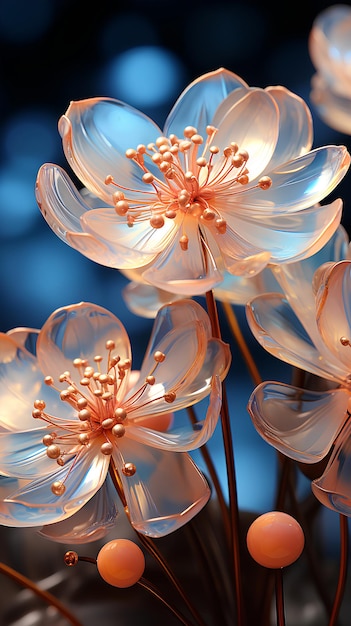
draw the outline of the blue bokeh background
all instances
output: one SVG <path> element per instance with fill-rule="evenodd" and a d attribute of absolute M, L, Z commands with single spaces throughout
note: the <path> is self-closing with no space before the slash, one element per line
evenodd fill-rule
<path fill-rule="evenodd" d="M 165 4 L 159 0 L 132 0 L 116 3 L 101 0 L 92 7 L 87 2 L 64 0 L 0 0 L 0 15 L 0 331 L 6 331 L 15 326 L 40 327 L 51 312 L 62 305 L 83 300 L 93 301 L 111 310 L 123 321 L 130 335 L 137 362 L 146 344 L 151 322 L 132 315 L 121 300 L 120 291 L 126 282 L 118 272 L 92 263 L 58 239 L 43 220 L 35 201 L 34 188 L 37 171 L 43 162 L 52 161 L 66 167 L 56 123 L 71 101 L 101 95 L 116 97 L 141 109 L 161 125 L 174 101 L 185 86 L 202 73 L 224 66 L 243 77 L 249 84 L 260 87 L 282 84 L 303 97 L 311 107 L 315 130 L 315 146 L 331 143 L 351 145 L 350 138 L 333 131 L 320 121 L 309 100 L 310 82 L 314 70 L 308 54 L 308 36 L 314 17 L 330 3 L 314 1 L 306 3 L 303 11 L 273 2 L 180 1 Z M 273 451 L 259 439 L 251 424 L 245 408 L 252 386 L 240 355 L 234 354 L 232 382 L 228 392 L 235 410 L 232 414 L 240 506 L 245 509 L 264 512 L 273 505 L 274 485 L 271 478 L 276 461 Z M 257 361 L 273 379 L 288 379 L 289 373 L 284 366 L 263 354 L 247 332 L 247 339 Z M 341 196 L 344 200 L 344 224 L 349 231 L 351 221 L 350 177 L 346 177 L 331 198 Z M 221 444 L 219 431 L 211 444 L 215 453 Z M 222 457 L 218 451 L 218 472 L 224 476 Z M 243 310 L 236 312 L 246 331 Z"/>

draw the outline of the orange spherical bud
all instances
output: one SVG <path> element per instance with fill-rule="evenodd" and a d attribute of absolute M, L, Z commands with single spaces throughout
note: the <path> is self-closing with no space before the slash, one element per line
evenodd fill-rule
<path fill-rule="evenodd" d="M 305 539 L 303 531 L 299 523 L 291 516 L 283 512 L 276 511 L 272 511 L 259 516 L 251 525 L 247 534 L 247 547 L 253 559 L 263 567 L 276 569 L 281 568 L 291 564 L 297 560 L 303 551 Z"/>
<path fill-rule="evenodd" d="M 129 587 L 137 583 L 143 574 L 145 567 L 145 558 L 143 553 L 139 546 L 131 540 L 123 539 L 117 539 L 109 542 L 102 547 L 97 556 L 97 568 L 102 578 L 109 584 L 116 587 L 123 588 Z"/>

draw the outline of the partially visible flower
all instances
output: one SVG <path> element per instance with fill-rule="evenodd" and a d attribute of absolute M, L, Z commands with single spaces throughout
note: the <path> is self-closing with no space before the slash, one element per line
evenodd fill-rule
<path fill-rule="evenodd" d="M 326 506 L 342 514 L 351 515 L 351 484 L 350 479 L 351 447 L 351 378 L 350 374 L 351 352 L 351 317 L 350 304 L 351 282 L 351 261 L 347 260 L 322 265 L 317 271 L 314 278 L 315 300 L 315 313 L 302 316 L 301 322 L 282 295 L 271 294 L 254 299 L 248 308 L 248 321 L 255 336 L 267 351 L 288 363 L 316 376 L 313 384 L 306 388 L 269 381 L 258 386 L 251 395 L 248 406 L 254 425 L 263 438 L 283 454 L 304 464 L 317 464 L 324 459 L 325 468 L 321 476 L 313 480 L 312 489 L 316 497 Z M 300 301 L 298 312 L 303 309 L 304 301 Z M 307 292 L 307 307 L 309 310 L 309 296 Z"/>
<path fill-rule="evenodd" d="M 268 265 L 261 272 L 251 277 L 236 276 L 224 271 L 223 280 L 213 291 L 215 298 L 221 302 L 228 302 L 234 305 L 245 305 L 251 300 L 258 295 L 270 292 L 289 292 L 289 297 L 298 303 L 299 299 L 294 286 L 301 287 L 301 293 L 305 294 L 309 292 L 313 275 L 317 268 L 325 262 L 342 260 L 348 257 L 349 249 L 349 241 L 347 233 L 343 226 L 339 224 L 339 227 L 323 247 L 317 252 L 303 261 L 298 261 L 294 263 L 278 265 Z M 147 283 L 142 279 L 142 270 L 126 270 L 122 272 L 131 281 L 122 289 L 122 296 L 127 306 L 134 314 L 148 318 L 154 318 L 159 308 L 165 304 L 175 301 L 183 296 L 162 290 Z M 306 301 L 302 296 L 302 310 L 307 312 Z"/>
<path fill-rule="evenodd" d="M 123 496 L 131 523 L 136 530 L 149 536 L 163 536 L 182 526 L 204 506 L 210 495 L 209 485 L 188 453 L 204 444 L 211 436 L 217 423 L 221 405 L 221 382 L 228 370 L 231 356 L 227 345 L 211 337 L 210 320 L 202 307 L 190 299 L 161 308 L 156 318 L 139 376 L 131 372 L 131 350 L 128 336 L 121 322 L 107 310 L 89 303 L 81 303 L 58 309 L 48 319 L 40 331 L 16 329 L 0 336 L 1 379 L 0 400 L 0 474 L 10 477 L 3 486 L 0 508 L 0 523 L 9 526 L 44 526 L 43 533 L 55 540 L 81 542 L 93 540 L 104 535 L 114 525 L 117 513 L 115 485 Z M 197 403 L 209 395 L 210 399 L 205 418 L 193 427 L 188 420 L 170 419 L 169 415 Z M 17 490 L 10 479 L 17 479 Z"/>
<path fill-rule="evenodd" d="M 313 23 L 309 39 L 309 48 L 311 59 L 317 71 L 312 80 L 311 100 L 316 107 L 321 117 L 330 127 L 345 133 L 351 134 L 351 5 L 337 4 L 329 7 L 320 13 L 316 18 Z"/>
<path fill-rule="evenodd" d="M 84 186 L 80 193 L 65 172 L 56 165 L 46 164 L 41 167 L 37 180 L 37 200 L 44 217 L 55 233 L 67 243 L 95 262 L 123 270 L 143 268 L 142 279 L 161 290 L 190 296 L 203 294 L 222 283 L 224 271 L 240 276 L 254 276 L 270 263 L 278 264 L 305 258 L 320 249 L 337 228 L 341 217 L 341 203 L 317 206 L 337 185 L 344 176 L 350 164 L 350 156 L 344 146 L 327 146 L 312 150 L 313 130 L 311 115 L 305 101 L 283 87 L 251 88 L 238 76 L 223 68 L 199 77 L 182 93 L 168 116 L 163 131 L 146 116 L 126 104 L 114 99 L 96 98 L 72 103 L 59 123 L 65 154 L 73 170 Z"/>

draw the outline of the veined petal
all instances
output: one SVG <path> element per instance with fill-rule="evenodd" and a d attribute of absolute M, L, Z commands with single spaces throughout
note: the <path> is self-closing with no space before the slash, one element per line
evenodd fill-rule
<path fill-rule="evenodd" d="M 109 462 L 109 458 L 102 454 L 97 454 L 96 449 L 94 445 L 90 449 L 86 449 L 82 455 L 75 459 L 73 469 L 72 462 L 43 479 L 32 481 L 7 497 L 4 503 L 7 507 L 10 517 L 21 526 L 39 526 L 60 521 L 72 515 L 82 507 L 98 490 L 105 480 Z M 66 489 L 63 495 L 57 496 L 51 491 L 51 486 L 54 481 L 60 481 L 64 483 Z M 18 525 L 16 523 L 6 525 Z"/>
<path fill-rule="evenodd" d="M 325 343 L 331 352 L 345 367 L 346 371 L 350 371 L 350 345 L 346 342 L 351 340 L 351 310 L 350 301 L 351 279 L 351 261 L 345 260 L 330 265 L 328 269 L 322 274 L 318 285 L 316 285 L 317 291 L 316 301 L 317 307 L 317 322 L 320 333 Z"/>
<path fill-rule="evenodd" d="M 52 541 L 68 544 L 72 543 L 77 544 L 85 544 L 89 542 L 101 540 L 104 537 L 115 527 L 118 515 L 116 490 L 112 483 L 111 478 L 107 475 L 105 482 L 93 497 L 78 511 L 72 516 L 62 521 L 42 527 L 39 534 Z"/>
<path fill-rule="evenodd" d="M 125 476 L 120 469 L 119 473 L 128 507 L 128 513 L 132 525 L 136 531 L 151 537 L 161 537 L 169 534 L 187 523 L 204 507 L 210 496 L 210 490 L 207 482 L 190 456 L 185 452 L 175 453 L 143 445 L 125 437 L 120 440 L 121 444 L 115 450 L 113 457 L 117 470 L 123 467 L 126 462 L 132 462 L 137 469 L 132 476 Z"/>
<path fill-rule="evenodd" d="M 161 432 L 144 427 L 138 426 L 138 420 L 134 420 L 128 427 L 128 437 L 143 444 L 158 448 L 175 452 L 184 452 L 194 450 L 205 444 L 211 437 L 217 424 L 221 408 L 221 385 L 219 376 L 215 376 L 212 381 L 212 387 L 209 406 L 206 415 L 205 420 L 197 422 L 194 426 L 190 425 L 186 427 L 175 428 L 170 431 Z"/>
<path fill-rule="evenodd" d="M 38 358 L 42 371 L 50 375 L 56 380 L 64 371 L 69 371 L 73 380 L 79 384 L 82 372 L 74 367 L 72 361 L 77 358 L 86 359 L 92 363 L 95 355 L 106 355 L 106 340 L 114 340 L 115 346 L 112 353 L 118 355 L 123 359 L 131 359 L 131 354 L 129 338 L 121 322 L 111 313 L 102 307 L 89 303 L 82 302 L 66 307 L 62 307 L 53 312 L 43 326 L 39 336 L 37 348 Z M 126 378 L 122 382 L 122 387 L 127 383 Z"/>
<path fill-rule="evenodd" d="M 144 114 L 123 102 L 110 98 L 94 98 L 71 103 L 65 115 L 60 118 L 59 129 L 62 138 L 64 151 L 67 159 L 76 175 L 90 191 L 105 201 L 111 204 L 113 190 L 105 184 L 105 178 L 111 174 L 122 187 L 135 190 L 144 190 L 148 188 L 142 181 L 142 174 L 140 169 L 133 160 L 125 158 L 125 153 L 128 148 L 133 148 L 142 143 L 147 144 L 155 141 L 162 133 L 158 126 Z M 128 197 L 139 197 L 137 192 L 128 191 Z"/>
<path fill-rule="evenodd" d="M 343 370 L 340 363 L 335 361 L 326 348 L 323 354 L 316 348 L 285 298 L 280 294 L 266 294 L 253 299 L 246 307 L 247 320 L 251 330 L 258 341 L 269 353 L 286 362 L 323 378 L 341 383 L 346 379 L 347 371 Z"/>
<path fill-rule="evenodd" d="M 229 212 L 225 209 L 221 211 L 227 222 L 227 232 L 223 235 L 217 235 L 217 244 L 229 255 L 233 249 L 233 255 L 244 256 L 245 252 L 253 254 L 257 254 L 260 250 L 270 254 L 270 263 L 294 262 L 316 253 L 329 240 L 339 226 L 342 214 L 342 203 L 339 199 L 329 205 L 316 206 L 292 213 L 282 210 L 280 214 L 276 213 L 269 215 L 253 215 L 244 211 Z"/>
<path fill-rule="evenodd" d="M 288 457 L 303 463 L 315 463 L 326 456 L 338 432 L 345 422 L 347 405 L 349 400 L 349 393 L 344 389 L 338 389 L 322 392 L 311 391 L 288 385 L 278 383 L 269 382 L 258 385 L 252 394 L 248 403 L 248 409 L 255 427 L 259 433 L 268 443 Z"/>
<path fill-rule="evenodd" d="M 173 133 L 182 138 L 184 129 L 189 125 L 194 126 L 202 137 L 206 137 L 206 126 L 212 123 L 212 119 L 217 108 L 230 92 L 238 88 L 248 88 L 247 83 L 237 75 L 225 69 L 221 68 L 203 75 L 191 83 L 182 93 L 179 97 L 168 116 L 164 128 L 164 132 L 167 136 Z"/>
<path fill-rule="evenodd" d="M 38 478 L 52 473 L 53 469 L 53 460 L 49 458 L 46 453 L 47 449 L 43 443 L 43 438 L 48 432 L 47 427 L 41 428 L 34 428 L 30 431 L 26 430 L 9 434 L 5 433 L 0 433 L 0 473 L 11 477 L 29 479 Z"/>
<path fill-rule="evenodd" d="M 350 475 L 351 453 L 351 425 L 349 420 L 335 442 L 334 449 L 324 472 L 320 478 L 313 481 L 311 485 L 313 493 L 320 502 L 325 506 L 343 515 L 351 516 L 351 490 Z"/>
<path fill-rule="evenodd" d="M 280 86 L 268 87 L 265 89 L 274 99 L 279 109 L 279 135 L 275 150 L 269 165 L 269 169 L 273 170 L 281 164 L 289 161 L 306 153 L 311 149 L 313 140 L 313 125 L 311 113 L 307 105 L 304 100 L 284 87 Z"/>
<path fill-rule="evenodd" d="M 264 89 L 251 89 L 230 109 L 222 120 L 215 136 L 215 142 L 222 152 L 230 142 L 236 142 L 240 149 L 246 150 L 250 156 L 247 165 L 250 181 L 260 175 L 270 161 L 277 142 L 279 129 L 279 117 L 278 108 L 273 98 Z"/>
<path fill-rule="evenodd" d="M 125 267 L 132 267 L 135 262 L 133 255 L 143 256 L 149 260 L 170 245 L 180 227 L 179 220 L 174 220 L 164 217 L 164 224 L 162 228 L 156 229 L 151 226 L 147 215 L 140 221 L 135 221 L 131 227 L 126 220 L 117 216 L 115 211 L 111 209 L 96 209 L 88 212 L 82 217 L 82 222 L 83 228 L 91 234 L 111 243 L 116 249 L 120 246 L 127 258 L 123 263 L 122 259 L 123 257 L 120 252 L 121 262 L 121 270 Z M 128 257 L 132 257 L 132 262 L 128 262 Z"/>
<path fill-rule="evenodd" d="M 244 186 L 233 194 L 232 201 L 229 196 L 225 202 L 229 208 L 232 204 L 233 210 L 239 210 L 248 217 L 249 215 L 257 219 L 261 219 L 281 213 L 293 213 L 313 206 L 330 193 L 335 188 L 345 175 L 350 165 L 350 156 L 345 146 L 325 146 L 312 151 L 287 163 L 282 164 L 272 171 L 266 171 L 272 180 L 272 184 L 269 189 L 263 190 L 259 187 Z"/>
<path fill-rule="evenodd" d="M 80 232 L 82 231 L 80 220 L 81 215 L 90 208 L 84 201 L 72 181 L 63 169 L 56 165 L 48 164 L 44 164 L 39 170 L 36 183 L 36 197 L 38 205 L 45 220 L 57 236 L 68 244 L 66 236 L 67 231 Z"/>
<path fill-rule="evenodd" d="M 202 238 L 196 221 L 191 218 L 184 218 L 184 228 L 178 231 L 177 235 L 166 249 L 157 257 L 153 263 L 143 274 L 143 279 L 157 287 L 190 297 L 198 295 L 202 295 L 221 282 L 222 275 L 217 266 L 211 251 Z M 188 238 L 188 250 L 182 249 L 180 239 L 185 233 Z"/>

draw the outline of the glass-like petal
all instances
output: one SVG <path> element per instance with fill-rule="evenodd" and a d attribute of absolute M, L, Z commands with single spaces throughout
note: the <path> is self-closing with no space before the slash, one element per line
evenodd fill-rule
<path fill-rule="evenodd" d="M 82 223 L 85 230 L 91 234 L 105 241 L 110 242 L 116 247 L 121 246 L 120 263 L 121 268 L 132 266 L 133 261 L 135 265 L 135 259 L 133 256 L 141 252 L 147 261 L 155 257 L 156 254 L 161 251 L 172 242 L 180 226 L 180 220 L 173 220 L 164 218 L 165 222 L 162 228 L 156 229 L 151 226 L 146 215 L 144 220 L 134 222 L 133 227 L 129 226 L 124 218 L 119 218 L 113 209 L 96 209 L 85 213 L 82 219 Z M 128 257 L 123 263 L 122 250 L 131 250 L 129 256 L 132 255 L 132 261 L 128 263 Z"/>
<path fill-rule="evenodd" d="M 131 281 L 123 288 L 122 293 L 123 299 L 129 310 L 136 315 L 151 319 L 155 317 L 160 307 L 166 304 L 183 298 L 183 296 L 178 294 L 174 294 L 157 288 L 144 282 Z"/>
<path fill-rule="evenodd" d="M 81 215 L 86 211 L 89 210 L 89 206 L 85 203 L 72 181 L 63 169 L 56 165 L 48 164 L 44 164 L 39 170 L 36 183 L 36 197 L 38 205 L 44 218 L 50 227 L 58 237 L 67 243 L 66 235 L 67 231 L 80 232 L 82 231 L 80 220 Z"/>
<path fill-rule="evenodd" d="M 43 479 L 35 480 L 7 497 L 5 503 L 13 520 L 24 526 L 39 526 L 57 522 L 67 518 L 80 509 L 98 490 L 102 485 L 106 477 L 110 457 L 97 453 L 96 447 L 92 445 L 90 449 L 86 448 L 84 453 L 74 460 L 74 468 L 72 468 L 72 461 L 52 474 Z M 54 481 L 63 481 L 66 488 L 64 494 L 60 496 L 54 495 L 50 487 Z"/>
<path fill-rule="evenodd" d="M 138 419 L 134 420 L 128 427 L 128 437 L 143 444 L 166 450 L 177 452 L 185 452 L 197 449 L 203 445 L 209 440 L 213 433 L 217 423 L 221 408 L 221 385 L 219 376 L 214 376 L 212 382 L 212 388 L 210 398 L 209 406 L 206 413 L 205 419 L 197 422 L 195 426 L 190 425 L 187 427 L 183 426 L 173 428 L 164 432 L 153 430 L 149 428 L 138 426 Z M 173 423 L 176 425 L 176 418 Z"/>
<path fill-rule="evenodd" d="M 318 289 L 316 298 L 317 308 L 317 324 L 322 337 L 331 352 L 339 361 L 345 365 L 345 370 L 350 371 L 350 345 L 346 342 L 351 340 L 351 305 L 350 301 L 351 285 L 351 261 L 346 260 L 330 265 L 329 269 L 324 272 L 320 281 L 316 288 Z"/>
<path fill-rule="evenodd" d="M 350 156 L 344 146 L 334 146 L 330 145 L 316 149 L 304 155 L 267 172 L 273 182 L 269 189 L 263 190 L 259 187 L 242 186 L 232 197 L 226 197 L 226 206 L 228 210 L 232 206 L 234 211 L 240 208 L 246 218 L 268 218 L 281 213 L 288 214 L 312 207 L 329 194 L 337 185 L 345 175 L 350 165 Z"/>
<path fill-rule="evenodd" d="M 221 282 L 222 274 L 219 270 L 210 250 L 201 236 L 196 220 L 189 217 L 184 219 L 184 229 L 178 232 L 177 236 L 164 252 L 157 256 L 152 265 L 143 274 L 144 280 L 161 289 L 167 289 L 176 293 L 191 297 L 198 295 L 202 295 Z M 183 250 L 180 243 L 180 239 L 184 232 L 188 238 L 188 250 Z"/>
<path fill-rule="evenodd" d="M 116 490 L 108 474 L 105 482 L 93 497 L 78 511 L 72 516 L 60 522 L 42 527 L 39 534 L 52 541 L 68 544 L 86 544 L 86 543 L 100 540 L 108 534 L 115 527 L 118 514 Z"/>
<path fill-rule="evenodd" d="M 86 188 L 106 202 L 112 204 L 111 199 L 114 189 L 105 185 L 105 180 L 108 175 L 112 175 L 123 187 L 136 190 L 148 190 L 146 185 L 142 182 L 141 171 L 134 161 L 125 157 L 125 153 L 128 148 L 135 148 L 141 143 L 146 145 L 155 141 L 162 133 L 156 124 L 141 112 L 126 104 L 110 98 L 94 98 L 71 103 L 66 113 L 59 122 L 59 130 L 62 137 L 65 155 L 73 170 Z M 137 192 L 127 191 L 129 197 L 139 197 Z"/>
<path fill-rule="evenodd" d="M 312 482 L 312 490 L 314 494 L 323 505 L 342 515 L 351 516 L 351 485 L 350 481 L 351 461 L 351 424 L 349 420 L 335 442 L 334 448 L 327 466 L 322 476 Z"/>
<path fill-rule="evenodd" d="M 269 165 L 271 170 L 279 166 L 279 164 L 287 162 L 306 153 L 311 149 L 313 140 L 313 125 L 311 113 L 304 100 L 284 87 L 278 86 L 273 87 L 267 87 L 266 91 L 273 97 L 279 109 L 279 135 L 275 150 Z"/>
<path fill-rule="evenodd" d="M 145 446 L 124 437 L 121 440 L 121 444 L 114 453 L 114 461 L 117 469 L 121 468 L 128 462 L 135 464 L 136 470 L 132 476 L 125 476 L 123 472 L 119 472 L 127 503 L 131 523 L 135 530 L 143 534 L 153 537 L 161 537 L 175 531 L 188 522 L 204 507 L 210 496 L 210 490 L 207 482 L 189 455 L 181 452 L 175 453 Z"/>
<path fill-rule="evenodd" d="M 323 378 L 343 382 L 347 373 L 338 362 L 333 359 L 326 349 L 324 354 L 317 350 L 312 341 L 285 298 L 280 294 L 265 294 L 254 299 L 248 304 L 246 309 L 248 322 L 251 330 L 258 341 L 269 353 L 296 367 L 303 369 Z"/>
<path fill-rule="evenodd" d="M 228 272 L 224 272 L 224 278 L 221 284 L 214 289 L 214 294 L 217 300 L 224 302 L 229 302 L 235 305 L 244 305 L 258 295 L 268 292 L 280 292 L 281 289 L 270 267 L 268 267 L 253 276 L 243 276 L 233 275 Z"/>
<path fill-rule="evenodd" d="M 320 74 L 316 74 L 312 80 L 311 102 L 314 104 L 322 120 L 330 127 L 342 133 L 351 134 L 351 120 L 350 109 L 351 95 L 344 96 L 331 90 L 329 84 Z"/>
<path fill-rule="evenodd" d="M 53 460 L 48 458 L 46 452 L 46 448 L 42 441 L 43 438 L 48 432 L 47 428 L 34 428 L 34 420 L 32 417 L 33 425 L 33 430 L 25 430 L 9 434 L 5 433 L 0 433 L 0 474 L 10 476 L 17 478 L 34 479 L 52 473 L 53 469 Z"/>
<path fill-rule="evenodd" d="M 94 355 L 106 355 L 106 340 L 112 340 L 116 343 L 112 353 L 124 359 L 131 358 L 129 338 L 121 322 L 109 311 L 97 305 L 82 302 L 81 303 L 58 309 L 50 316 L 42 328 L 39 336 L 37 348 L 38 356 L 42 371 L 49 373 L 56 381 L 64 371 L 69 371 L 73 380 L 79 383 L 81 378 L 81 372 L 73 367 L 72 361 L 77 358 L 86 359 L 92 364 Z M 126 381 L 122 381 L 123 387 Z"/>
<path fill-rule="evenodd" d="M 212 123 L 215 112 L 217 108 L 230 92 L 238 88 L 249 88 L 245 81 L 235 74 L 223 68 L 218 69 L 218 70 L 205 74 L 191 83 L 182 93 L 179 97 L 168 116 L 164 128 L 164 134 L 168 136 L 173 133 L 179 137 L 183 137 L 184 128 L 190 125 L 194 126 L 202 137 L 206 137 L 206 126 Z"/>
<path fill-rule="evenodd" d="M 337 434 L 345 420 L 349 394 L 345 389 L 337 389 L 325 392 L 304 390 L 293 386 L 269 382 L 260 384 L 253 392 L 248 403 L 248 409 L 255 427 L 261 436 L 272 446 L 287 456 L 303 463 L 315 463 L 326 456 Z"/>
<path fill-rule="evenodd" d="M 227 232 L 222 236 L 218 236 L 218 244 L 225 249 L 226 254 L 230 254 L 231 244 L 235 255 L 237 248 L 240 256 L 246 251 L 243 243 L 246 239 L 246 249 L 248 254 L 251 248 L 252 254 L 256 254 L 260 249 L 270 256 L 270 263 L 293 262 L 301 259 L 318 251 L 330 238 L 339 226 L 342 213 L 342 204 L 339 200 L 331 204 L 322 206 L 319 205 L 290 214 L 284 212 L 266 215 L 258 220 L 258 215 L 252 215 L 251 211 L 241 211 L 229 212 L 226 207 L 221 212 L 228 222 Z M 241 232 L 241 238 L 236 234 Z"/>
<path fill-rule="evenodd" d="M 267 90 L 253 89 L 247 92 L 227 113 L 222 120 L 215 137 L 215 141 L 222 152 L 230 142 L 236 142 L 240 149 L 246 150 L 250 156 L 247 163 L 250 180 L 254 180 L 264 170 L 271 159 L 276 145 L 279 129 L 279 118 L 277 105 Z M 214 166 L 213 177 L 217 171 Z"/>

